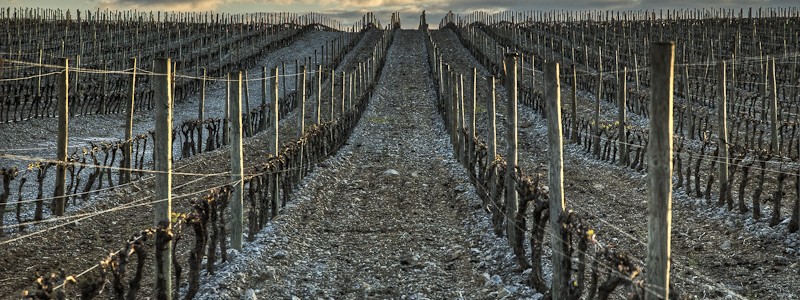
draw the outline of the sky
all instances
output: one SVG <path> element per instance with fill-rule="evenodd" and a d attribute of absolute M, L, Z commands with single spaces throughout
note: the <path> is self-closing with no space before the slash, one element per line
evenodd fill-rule
<path fill-rule="evenodd" d="M 525 11 L 530 10 L 551 10 L 555 9 L 576 10 L 596 9 L 607 10 L 622 10 L 688 8 L 706 7 L 711 8 L 785 7 L 800 6 L 798 0 L 710 0 L 706 1 L 686 0 L 543 0 L 528 1 L 508 0 L 436 0 L 430 1 L 408 0 L 221 0 L 0 0 L 0 7 L 31 7 L 90 10 L 101 9 L 153 11 L 211 11 L 229 13 L 274 12 L 291 12 L 302 13 L 309 12 L 324 13 L 348 24 L 367 12 L 373 12 L 386 26 L 393 11 L 400 12 L 404 28 L 416 28 L 421 10 L 425 10 L 429 24 L 438 24 L 439 20 L 449 11 L 462 14 L 480 10 L 492 13 L 507 10 Z"/>

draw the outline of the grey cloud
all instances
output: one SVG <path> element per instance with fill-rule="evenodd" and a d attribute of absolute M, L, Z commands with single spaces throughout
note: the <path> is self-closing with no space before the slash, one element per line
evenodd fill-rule
<path fill-rule="evenodd" d="M 129 8 L 140 9 L 140 8 L 156 10 L 176 10 L 185 11 L 190 10 L 192 11 L 215 10 L 220 8 L 229 1 L 225 0 L 100 0 L 97 6 L 119 9 L 125 9 Z"/>
<path fill-rule="evenodd" d="M 758 7 L 795 6 L 797 0 L 723 0 L 712 3 L 694 0 L 575 0 L 571 1 L 555 0 L 522 1 L 514 0 L 454 0 L 432 1 L 403 0 L 231 0 L 90 0 L 103 7 L 120 9 L 189 10 L 199 11 L 208 10 L 216 10 L 224 12 L 249 12 L 282 9 L 296 11 L 300 9 L 328 14 L 332 17 L 346 23 L 359 20 L 364 13 L 373 12 L 384 22 L 388 21 L 392 12 L 399 11 L 405 28 L 415 28 L 422 10 L 426 10 L 429 23 L 436 24 L 449 11 L 463 15 L 476 11 L 496 12 L 509 10 L 518 11 L 541 10 L 545 11 L 562 9 L 567 10 L 628 10 L 651 9 L 671 9 L 709 7 L 736 8 Z"/>

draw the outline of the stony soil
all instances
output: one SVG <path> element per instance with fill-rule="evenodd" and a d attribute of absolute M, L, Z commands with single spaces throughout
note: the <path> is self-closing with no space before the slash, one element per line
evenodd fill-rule
<path fill-rule="evenodd" d="M 479 242 L 488 225 L 481 222 L 480 215 L 471 215 L 476 199 L 463 196 L 469 188 L 464 172 L 454 160 L 439 117 L 435 112 L 435 92 L 427 76 L 428 68 L 421 32 L 415 31 L 399 31 L 389 52 L 383 77 L 360 124 L 342 152 L 325 164 L 294 196 L 301 200 L 247 249 L 254 249 L 235 259 L 214 281 L 206 285 L 203 291 L 208 299 L 218 296 L 269 299 L 312 298 L 335 299 L 474 299 L 498 297 L 501 278 L 478 272 L 479 265 L 486 265 Z M 525 288 L 510 287 L 514 292 Z M 529 296 L 536 293 L 527 288 Z"/>

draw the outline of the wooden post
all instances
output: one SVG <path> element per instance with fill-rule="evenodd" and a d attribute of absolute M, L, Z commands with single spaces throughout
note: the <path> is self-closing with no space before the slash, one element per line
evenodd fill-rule
<path fill-rule="evenodd" d="M 738 104 L 737 97 L 737 86 L 736 71 L 735 54 L 731 54 L 730 65 L 730 76 L 732 84 L 731 85 L 731 91 L 730 95 L 732 104 L 733 105 L 729 106 L 730 113 L 733 113 L 734 109 Z"/>
<path fill-rule="evenodd" d="M 517 53 L 506 53 L 505 58 L 508 100 L 507 101 L 507 141 L 508 145 L 507 152 L 507 165 L 505 177 L 506 189 L 506 210 L 507 232 L 508 241 L 514 252 L 520 266 L 527 266 L 523 249 L 520 243 L 521 237 L 516 233 L 522 233 L 515 227 L 517 226 L 516 217 L 518 213 L 519 200 L 516 188 L 516 168 L 518 160 L 517 151 L 517 140 L 518 136 L 517 119 Z"/>
<path fill-rule="evenodd" d="M 155 188 L 155 199 L 159 202 L 155 203 L 155 216 L 154 225 L 163 229 L 156 234 L 166 235 L 171 229 L 172 154 L 172 124 L 173 120 L 172 81 L 172 65 L 169 58 L 159 58 L 155 59 L 154 77 L 156 132 L 154 138 Z M 169 237 L 157 237 L 156 240 L 167 239 L 161 248 L 156 247 L 156 299 L 172 299 L 172 243 Z"/>
<path fill-rule="evenodd" d="M 487 103 L 489 118 L 490 121 L 489 126 L 490 126 L 487 139 L 489 152 L 489 162 L 494 161 L 497 156 L 496 129 L 496 95 L 495 76 L 488 76 L 487 80 L 490 87 L 490 91 L 491 95 L 488 99 L 488 103 Z"/>
<path fill-rule="evenodd" d="M 306 70 L 306 65 L 302 65 L 300 68 L 300 80 L 302 80 L 302 83 L 300 87 L 301 91 L 301 96 L 299 101 L 300 111 L 299 122 L 298 127 L 298 139 L 302 138 L 304 134 L 306 110 L 305 111 L 306 99 L 306 83 L 305 85 L 307 75 Z M 304 151 L 305 147 L 301 146 L 299 156 L 299 167 L 296 171 L 299 179 L 302 175 L 304 166 L 303 162 L 305 158 L 305 154 Z"/>
<path fill-rule="evenodd" d="M 222 145 L 229 145 L 230 140 L 230 130 L 229 126 L 230 120 L 230 109 L 229 109 L 231 98 L 230 100 L 231 89 L 231 85 L 230 80 L 231 82 L 230 74 L 227 74 L 225 82 L 226 84 L 226 94 L 224 99 L 225 101 L 225 106 L 223 114 L 222 133 Z"/>
<path fill-rule="evenodd" d="M 578 132 L 577 99 L 577 78 L 576 65 L 571 63 L 572 83 L 572 89 L 571 96 L 572 94 L 571 105 L 571 115 L 573 119 L 571 123 L 571 138 L 570 138 L 573 143 L 578 143 L 579 139 Z"/>
<path fill-rule="evenodd" d="M 248 73 L 246 69 L 244 70 L 243 81 L 239 79 L 240 85 L 239 90 L 240 94 L 243 87 L 244 91 L 244 100 L 243 104 L 244 110 L 240 106 L 239 112 L 244 114 L 242 127 L 244 136 L 252 136 L 253 132 L 250 117 L 250 107 L 249 86 Z M 232 119 L 237 117 L 231 116 Z M 236 101 L 235 98 L 231 100 Z"/>
<path fill-rule="evenodd" d="M 99 103 L 96 113 L 101 114 L 106 114 L 106 103 L 108 100 L 107 88 L 108 84 L 107 73 L 108 75 L 107 68 L 107 60 L 102 60 L 101 62 L 103 69 L 101 89 L 101 95 L 102 99 Z"/>
<path fill-rule="evenodd" d="M 288 80 L 283 80 L 282 83 L 282 95 L 285 96 L 286 96 L 286 87 Z M 286 69 L 286 65 L 285 61 L 283 62 L 281 62 L 281 73 L 285 75 L 284 76 L 287 74 Z"/>
<path fill-rule="evenodd" d="M 559 220 L 565 208 L 563 185 L 563 145 L 559 71 L 559 64 L 555 62 L 547 62 L 545 66 L 546 103 L 548 130 L 548 185 L 550 192 L 549 219 L 550 227 L 552 232 L 550 245 L 553 250 L 552 260 L 553 270 L 553 281 L 551 287 L 551 294 L 554 299 L 566 299 L 569 288 L 569 271 L 564 263 L 569 261 L 567 246 L 564 236 L 564 229 Z"/>
<path fill-rule="evenodd" d="M 59 77 L 58 122 L 58 130 L 56 159 L 59 163 L 56 168 L 56 184 L 54 192 L 54 202 L 53 213 L 57 216 L 63 216 L 64 214 L 67 198 L 65 197 L 66 187 L 66 179 L 68 148 L 69 101 L 69 58 L 63 58 L 62 63 L 65 69 Z"/>
<path fill-rule="evenodd" d="M 646 262 L 647 277 L 646 281 L 649 288 L 645 295 L 645 300 L 669 299 L 669 285 L 672 203 L 672 153 L 673 109 L 674 43 L 670 42 L 662 42 L 653 44 L 651 51 L 651 79 L 652 99 L 650 107 L 650 140 L 648 146 L 648 179 L 649 197 L 647 214 L 648 218 L 648 248 Z"/>
<path fill-rule="evenodd" d="M 720 60 L 717 64 L 718 71 L 719 97 L 719 104 L 717 108 L 718 116 L 718 123 L 719 171 L 720 184 L 719 201 L 719 205 L 724 205 L 726 202 L 727 189 L 729 184 L 728 179 L 728 151 L 727 116 L 727 100 L 726 77 L 726 65 L 724 60 Z"/>
<path fill-rule="evenodd" d="M 262 67 L 261 90 L 262 97 L 261 98 L 261 109 L 265 115 L 267 111 L 267 99 L 268 89 L 267 82 L 268 72 L 267 67 Z M 262 131 L 266 130 L 266 126 L 267 122 L 263 119 L 263 121 L 258 124 L 258 132 L 262 132 Z"/>
<path fill-rule="evenodd" d="M 602 48 L 598 48 L 598 65 L 597 92 L 595 101 L 594 114 L 593 143 L 592 141 L 593 154 L 595 158 L 600 158 L 601 153 L 600 138 L 600 124 L 599 126 L 600 118 L 600 100 L 602 97 L 602 87 L 603 83 L 602 76 L 603 71 L 602 58 Z"/>
<path fill-rule="evenodd" d="M 767 120 L 768 105 L 767 102 L 767 86 L 768 78 L 767 74 L 768 70 L 767 64 L 764 60 L 763 55 L 759 59 L 759 65 L 761 66 L 759 79 L 760 81 L 759 86 L 761 98 L 761 120 L 766 123 Z M 761 45 L 759 42 L 759 49 Z M 762 53 L 763 54 L 763 51 L 759 51 Z"/>
<path fill-rule="evenodd" d="M 341 101 L 341 115 L 344 115 L 346 106 L 345 101 L 346 103 L 346 75 L 345 70 L 341 72 L 342 83 L 341 96 L 342 94 Z"/>
<path fill-rule="evenodd" d="M 302 84 L 299 86 L 300 92 L 300 98 L 298 102 L 300 110 L 299 114 L 298 133 L 299 138 L 304 134 L 305 120 L 305 114 L 306 92 L 306 88 L 305 84 Z M 305 83 L 306 79 L 306 65 L 301 65 L 299 73 L 301 81 Z"/>
<path fill-rule="evenodd" d="M 42 68 L 43 56 L 43 52 L 42 43 L 40 43 L 39 53 L 38 58 L 38 65 L 39 63 L 38 70 L 37 87 L 37 96 L 41 96 L 41 88 L 42 74 L 43 66 Z"/>
<path fill-rule="evenodd" d="M 349 74 L 348 83 L 348 109 L 352 109 L 353 105 L 353 98 L 354 80 L 355 70 Z"/>
<path fill-rule="evenodd" d="M 694 132 L 695 128 L 694 121 L 694 112 L 692 106 L 693 105 L 691 100 L 690 89 L 690 79 L 688 71 L 689 67 L 687 64 L 684 68 L 684 74 L 683 74 L 685 81 L 685 91 L 686 111 L 686 115 L 688 119 L 688 124 L 689 131 L 687 135 L 688 139 L 694 139 Z"/>
<path fill-rule="evenodd" d="M 126 107 L 127 112 L 127 116 L 125 134 L 125 143 L 123 146 L 123 155 L 122 168 L 120 182 L 122 184 L 127 183 L 131 181 L 132 158 L 133 150 L 132 152 L 133 138 L 133 125 L 135 106 L 136 69 L 137 65 L 137 60 L 135 57 L 130 59 L 130 66 L 132 70 L 130 93 Z"/>
<path fill-rule="evenodd" d="M 443 106 L 444 98 L 444 94 L 445 88 L 444 86 L 445 82 L 444 71 L 443 73 L 444 65 L 443 61 L 440 56 L 438 59 L 438 69 L 437 67 L 439 85 L 438 88 L 438 98 L 440 107 Z"/>
<path fill-rule="evenodd" d="M 272 132 L 274 136 L 272 143 L 270 143 L 270 151 L 273 156 L 277 157 L 279 153 L 279 75 L 279 70 L 277 66 L 273 71 L 272 75 L 273 79 L 273 101 L 271 111 L 272 128 L 273 126 Z M 279 200 L 280 200 L 279 195 L 280 171 L 274 175 L 274 181 L 272 187 L 272 194 L 273 196 L 271 206 L 271 217 L 273 218 L 277 216 L 277 212 Z"/>
<path fill-rule="evenodd" d="M 321 115 L 322 97 L 321 92 L 322 94 L 322 75 L 323 70 L 322 65 L 318 65 L 317 78 L 317 90 L 316 94 L 317 96 L 316 115 L 315 113 L 316 119 L 316 123 L 314 124 L 320 124 L 321 122 Z"/>
<path fill-rule="evenodd" d="M 207 72 L 207 68 L 203 67 L 202 70 L 202 76 L 201 87 L 200 100 L 198 104 L 198 120 L 202 121 L 203 120 L 205 119 L 204 114 L 204 106 L 206 95 L 206 88 Z M 200 131 L 202 135 L 202 130 L 200 130 Z"/>
<path fill-rule="evenodd" d="M 473 67 L 472 78 L 472 100 L 470 110 L 470 126 L 469 131 L 468 142 L 469 156 L 468 161 L 472 161 L 475 150 L 475 141 L 474 141 L 477 136 L 476 130 L 477 126 L 476 124 L 477 96 L 477 79 L 478 77 L 477 72 L 477 68 Z M 474 167 L 470 162 L 469 167 L 469 173 L 474 175 Z"/>
<path fill-rule="evenodd" d="M 231 142 L 230 152 L 231 174 L 231 181 L 234 188 L 230 203 L 231 211 L 231 244 L 234 249 L 241 251 L 243 240 L 243 173 L 242 126 L 242 99 L 241 95 L 242 83 L 242 71 L 229 73 L 229 77 L 234 79 L 230 97 L 232 101 L 230 106 Z"/>
<path fill-rule="evenodd" d="M 335 118 L 335 69 L 331 69 L 330 84 L 330 108 L 329 106 L 330 112 L 330 121 L 333 121 Z"/>
<path fill-rule="evenodd" d="M 456 127 L 457 144 L 456 148 L 458 160 L 464 165 L 464 149 L 465 145 L 463 143 L 464 140 L 460 137 L 465 127 L 465 119 L 464 92 L 464 84 L 463 73 L 458 75 L 459 80 L 456 87 L 457 91 L 456 108 Z"/>
<path fill-rule="evenodd" d="M 450 90 L 449 97 L 449 102 L 450 106 L 448 115 L 450 127 L 451 143 L 453 146 L 453 154 L 455 159 L 459 160 L 458 153 L 458 116 L 457 118 L 458 110 L 458 87 L 455 72 L 448 70 L 450 80 L 448 85 Z"/>
<path fill-rule="evenodd" d="M 628 149 L 626 131 L 626 124 L 627 116 L 626 118 L 627 102 L 627 86 L 626 81 L 627 71 L 627 67 L 623 67 L 622 73 L 617 73 L 618 79 L 618 117 L 619 129 L 618 136 L 619 134 L 618 144 L 620 156 L 619 163 L 622 166 L 627 166 L 629 163 Z"/>
<path fill-rule="evenodd" d="M 768 76 L 770 77 L 769 81 L 771 90 L 770 91 L 771 94 L 769 111 L 770 115 L 770 122 L 771 138 L 770 151 L 775 154 L 780 154 L 780 150 L 778 147 L 778 105 L 777 107 L 778 100 L 776 79 L 775 60 L 773 57 L 768 63 L 769 65 Z"/>
<path fill-rule="evenodd" d="M 81 73 L 77 72 L 74 74 L 75 80 L 74 79 L 75 84 L 76 100 L 80 101 L 82 93 L 82 86 L 80 82 L 80 74 Z M 80 68 L 81 66 L 81 54 L 77 55 L 76 54 L 76 58 L 75 62 L 76 68 Z M 73 113 L 74 115 L 74 112 L 70 112 Z"/>

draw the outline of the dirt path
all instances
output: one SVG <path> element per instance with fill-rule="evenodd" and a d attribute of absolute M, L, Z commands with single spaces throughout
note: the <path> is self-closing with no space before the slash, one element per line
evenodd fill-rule
<path fill-rule="evenodd" d="M 457 166 L 449 156 L 447 142 L 434 106 L 434 91 L 427 77 L 428 66 L 421 33 L 417 31 L 398 31 L 388 55 L 386 69 L 368 109 L 346 147 L 331 162 L 327 162 L 299 192 L 301 200 L 275 223 L 261 245 L 259 263 L 248 271 L 248 284 L 236 286 L 251 288 L 259 299 L 276 299 L 298 297 L 305 299 L 320 297 L 337 299 L 366 298 L 456 299 L 461 297 L 474 298 L 476 288 L 483 284 L 473 272 L 473 264 L 469 260 L 468 236 L 462 223 L 468 217 L 461 203 L 455 202 L 456 182 L 452 170 Z M 240 296 L 243 290 L 224 284 L 209 288 L 205 292 L 232 292 L 231 296 Z"/>

